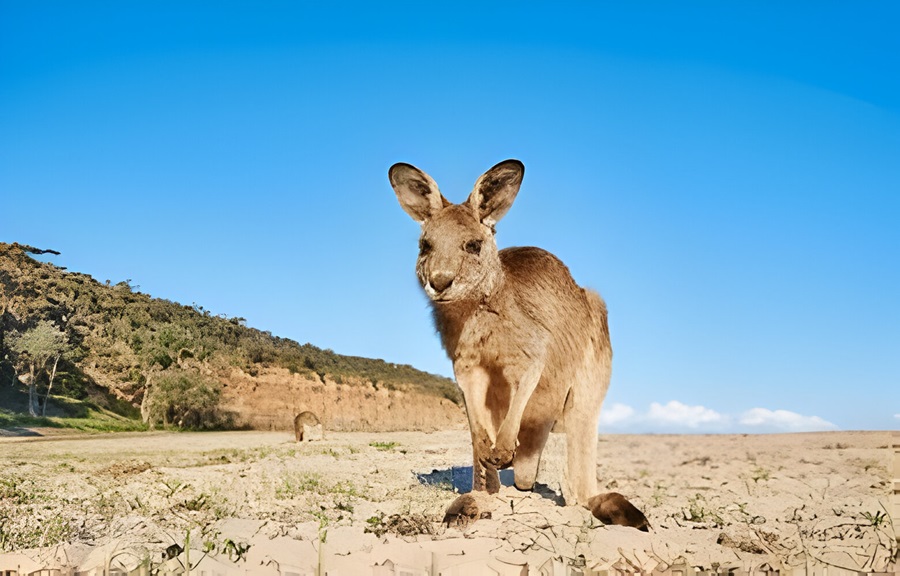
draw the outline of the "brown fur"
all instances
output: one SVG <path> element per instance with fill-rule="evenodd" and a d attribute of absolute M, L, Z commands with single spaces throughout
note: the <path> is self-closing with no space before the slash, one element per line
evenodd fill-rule
<path fill-rule="evenodd" d="M 491 518 L 491 513 L 480 511 L 484 504 L 479 503 L 477 495 L 469 494 L 463 494 L 454 501 L 448 508 L 443 519 L 443 523 L 449 527 L 450 525 L 465 526 L 470 522 L 482 518 Z"/>
<path fill-rule="evenodd" d="M 632 527 L 642 531 L 649 531 L 650 525 L 643 513 L 619 493 L 611 492 L 591 497 L 586 508 L 591 509 L 592 515 L 605 524 L 611 524 Z"/>
<path fill-rule="evenodd" d="M 395 164 L 388 175 L 402 208 L 422 226 L 416 273 L 431 302 L 435 323 L 464 397 L 473 445 L 473 489 L 496 493 L 500 486 L 497 470 L 513 466 L 516 487 L 525 490 L 533 488 L 541 454 L 551 430 L 558 422 L 566 432 L 568 457 L 562 493 L 567 504 L 586 505 L 597 490 L 596 472 L 597 426 L 600 408 L 609 383 L 612 357 L 605 304 L 597 293 L 578 287 L 564 264 L 549 252 L 529 246 L 497 250 L 494 225 L 508 211 L 520 187 L 525 167 L 516 159 L 499 163 L 480 177 L 466 202 L 456 205 L 446 200 L 430 176 L 409 164 Z"/>
<path fill-rule="evenodd" d="M 296 441 L 301 443 L 304 439 L 304 426 L 316 426 L 320 424 L 318 417 L 313 413 L 309 411 L 304 411 L 297 415 L 294 420 L 294 428 Z"/>

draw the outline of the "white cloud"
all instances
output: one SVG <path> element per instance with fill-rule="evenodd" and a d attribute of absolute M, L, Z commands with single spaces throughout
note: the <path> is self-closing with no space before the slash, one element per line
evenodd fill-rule
<path fill-rule="evenodd" d="M 599 422 L 601 426 L 613 426 L 630 421 L 635 412 L 633 408 L 627 405 L 619 403 L 615 403 L 608 406 L 604 406 L 601 411 Z"/>
<path fill-rule="evenodd" d="M 740 423 L 747 426 L 774 428 L 779 430 L 795 432 L 833 430 L 839 429 L 836 425 L 817 416 L 806 416 L 786 410 L 771 410 L 763 408 L 754 408 L 743 413 L 740 418 Z"/>
<path fill-rule="evenodd" d="M 602 407 L 598 428 L 609 432 L 656 433 L 730 433 L 803 432 L 838 430 L 838 426 L 818 416 L 809 416 L 782 409 L 753 408 L 737 415 L 721 413 L 701 405 L 689 405 L 676 400 L 671 400 L 666 403 L 652 402 L 644 412 L 622 403 L 613 403 Z M 900 413 L 894 417 L 900 419 Z"/>
<path fill-rule="evenodd" d="M 673 400 L 664 405 L 655 402 L 651 403 L 647 418 L 651 422 L 668 426 L 685 426 L 691 428 L 697 428 L 702 425 L 711 424 L 727 424 L 728 418 L 711 409 L 699 405 L 691 406 Z"/>

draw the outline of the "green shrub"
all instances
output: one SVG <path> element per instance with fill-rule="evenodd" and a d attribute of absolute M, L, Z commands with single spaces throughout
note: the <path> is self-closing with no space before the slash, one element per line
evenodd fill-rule
<path fill-rule="evenodd" d="M 194 372 L 184 371 L 175 371 L 162 374 L 153 382 L 148 391 L 146 407 L 149 421 L 152 425 L 161 424 L 165 427 L 173 426 L 191 429 L 206 429 L 219 428 L 226 425 L 225 418 L 219 407 L 222 386 L 216 381 Z"/>

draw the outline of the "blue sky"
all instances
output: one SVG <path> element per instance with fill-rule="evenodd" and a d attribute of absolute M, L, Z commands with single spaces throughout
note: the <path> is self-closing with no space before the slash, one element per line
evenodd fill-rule
<path fill-rule="evenodd" d="M 61 251 L 51 262 L 114 283 L 128 279 L 144 293 L 247 319 L 248 325 L 347 354 L 375 357 L 451 375 L 413 271 L 419 229 L 398 206 L 385 174 L 395 161 L 412 162 L 433 176 L 449 199 L 462 202 L 483 170 L 508 157 L 523 160 L 527 172 L 516 203 L 498 227 L 499 246 L 538 245 L 560 256 L 580 283 L 598 290 L 607 300 L 616 359 L 600 429 L 613 432 L 750 432 L 900 428 L 900 36 L 900 7 L 891 2 L 473 3 L 66 3 L 0 1 L 0 238 Z"/>

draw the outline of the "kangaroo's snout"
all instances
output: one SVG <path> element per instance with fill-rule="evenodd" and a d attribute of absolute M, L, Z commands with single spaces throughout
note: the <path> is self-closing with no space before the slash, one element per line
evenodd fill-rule
<path fill-rule="evenodd" d="M 439 294 L 450 288 L 454 280 L 454 274 L 447 272 L 440 271 L 431 275 L 429 279 L 429 283 L 436 293 Z"/>

